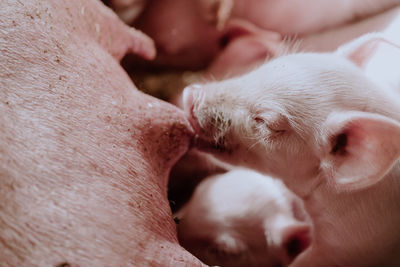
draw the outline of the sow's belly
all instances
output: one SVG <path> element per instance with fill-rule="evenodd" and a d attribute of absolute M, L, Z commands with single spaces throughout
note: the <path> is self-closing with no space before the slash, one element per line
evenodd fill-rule
<path fill-rule="evenodd" d="M 173 106 L 138 92 L 117 61 L 129 50 L 151 59 L 155 55 L 152 43 L 147 37 L 124 26 L 112 12 L 96 1 L 42 1 L 38 0 L 20 1 L 6 1 L 0 3 L 0 212 L 0 262 L 10 266 L 28 265 L 33 266 L 132 266 L 158 265 L 169 266 L 196 266 L 202 264 L 179 246 L 166 195 L 167 176 L 171 166 L 186 151 L 192 134 L 189 125 L 181 112 Z"/>

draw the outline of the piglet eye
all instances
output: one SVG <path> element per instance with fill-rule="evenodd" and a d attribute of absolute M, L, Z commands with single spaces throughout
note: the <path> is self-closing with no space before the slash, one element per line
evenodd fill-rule
<path fill-rule="evenodd" d="M 255 126 L 259 129 L 262 130 L 268 129 L 266 130 L 271 130 L 266 120 L 262 117 L 254 117 Z"/>
<path fill-rule="evenodd" d="M 255 117 L 254 119 L 257 124 L 265 124 L 265 120 L 263 118 L 259 117 Z"/>
<path fill-rule="evenodd" d="M 263 128 L 263 127 L 267 129 L 271 132 L 274 133 L 284 133 L 286 130 L 280 125 L 280 121 L 268 122 L 265 119 L 265 118 L 257 116 L 258 117 L 254 117 L 254 120 L 258 128 L 264 129 Z"/>

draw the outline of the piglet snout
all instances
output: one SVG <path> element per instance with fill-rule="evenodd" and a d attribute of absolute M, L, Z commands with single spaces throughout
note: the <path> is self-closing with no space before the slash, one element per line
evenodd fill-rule
<path fill-rule="evenodd" d="M 295 258 L 303 252 L 310 246 L 311 242 L 311 230 L 309 224 L 303 223 L 305 224 L 300 224 L 292 226 L 285 230 L 283 234 L 283 239 L 282 246 L 284 261 L 287 265 L 294 261 Z"/>
<path fill-rule="evenodd" d="M 184 111 L 190 113 L 192 110 L 194 105 L 194 101 L 196 98 L 197 91 L 202 89 L 200 85 L 196 84 L 194 84 L 186 87 L 183 92 L 182 99 L 182 104 Z"/>
<path fill-rule="evenodd" d="M 201 129 L 201 127 L 195 115 L 194 110 L 200 98 L 199 96 L 202 94 L 202 88 L 201 86 L 197 84 L 192 84 L 194 85 L 187 86 L 184 90 L 182 96 L 181 105 L 183 108 L 185 113 L 188 118 L 191 125 L 195 131 L 195 132 L 199 133 Z"/>

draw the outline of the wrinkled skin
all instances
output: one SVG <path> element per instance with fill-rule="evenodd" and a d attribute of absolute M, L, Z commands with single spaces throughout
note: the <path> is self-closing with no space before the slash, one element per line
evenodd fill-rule
<path fill-rule="evenodd" d="M 198 185 L 190 201 L 179 211 L 174 215 L 180 220 L 177 226 L 179 240 L 183 246 L 207 264 L 232 267 L 237 266 L 286 266 L 310 244 L 310 226 L 300 200 L 279 181 L 271 177 L 265 176 L 253 171 L 244 169 L 236 169 L 220 175 L 209 176 Z"/>
<path fill-rule="evenodd" d="M 400 167 L 398 161 L 400 157 L 400 91 L 399 84 L 400 41 L 398 34 L 400 27 L 400 15 L 380 34 L 367 35 L 342 46 L 335 53 L 300 53 L 280 57 L 243 76 L 224 81 L 188 87 L 183 96 L 185 109 L 198 135 L 198 147 L 211 152 L 216 157 L 235 165 L 246 166 L 280 178 L 303 200 L 313 222 L 315 238 L 310 248 L 296 258 L 292 266 L 399 266 L 400 234 L 398 228 L 400 224 L 399 204 L 400 194 Z"/>
<path fill-rule="evenodd" d="M 0 262 L 5 266 L 105 266 L 202 266 L 200 262 L 178 245 L 175 226 L 168 203 L 166 190 L 168 173 L 172 165 L 187 149 L 192 131 L 182 113 L 173 106 L 138 92 L 117 61 L 127 52 L 134 52 L 146 58 L 154 57 L 154 48 L 149 38 L 123 25 L 110 10 L 97 1 L 17 1 L 8 0 L 0 2 L 0 212 Z"/>

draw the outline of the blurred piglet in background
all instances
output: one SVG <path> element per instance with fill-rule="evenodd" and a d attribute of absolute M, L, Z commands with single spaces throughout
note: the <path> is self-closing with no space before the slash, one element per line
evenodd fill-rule
<path fill-rule="evenodd" d="M 339 1 L 323 0 L 282 0 L 278 1 L 268 0 L 168 0 L 113 0 L 112 4 L 121 18 L 146 34 L 154 40 L 157 50 L 157 57 L 150 63 L 146 62 L 146 66 L 170 69 L 198 70 L 207 68 L 208 76 L 215 77 L 219 79 L 229 77 L 246 72 L 263 63 L 266 59 L 278 56 L 287 49 L 285 38 L 304 37 L 311 34 L 373 15 L 393 7 L 399 4 L 399 0 L 343 0 Z M 125 10 L 123 15 L 120 10 Z M 133 15 L 126 16 L 129 13 Z"/>
<path fill-rule="evenodd" d="M 287 189 L 281 181 L 272 178 L 247 169 L 236 169 L 223 174 L 210 176 L 200 183 L 189 202 L 174 215 L 177 219 L 178 237 L 181 244 L 192 253 L 207 264 L 233 267 L 238 266 L 286 266 L 299 254 L 309 246 L 311 237 L 311 226 L 300 199 Z"/>

